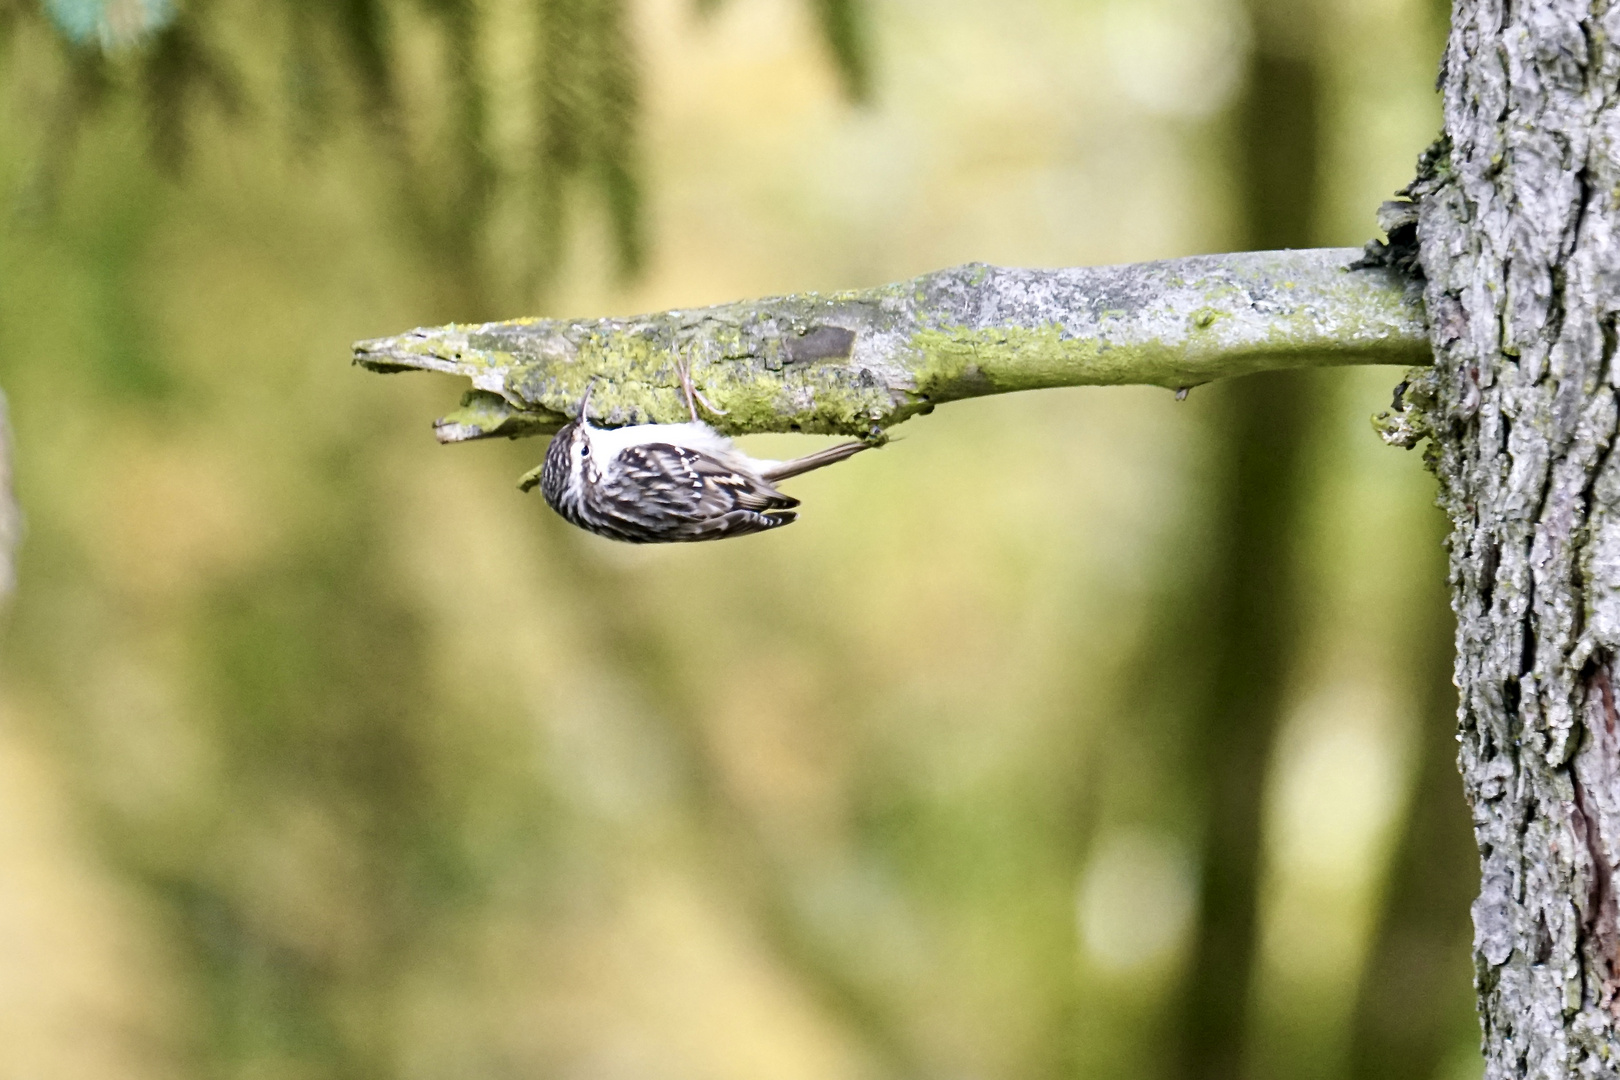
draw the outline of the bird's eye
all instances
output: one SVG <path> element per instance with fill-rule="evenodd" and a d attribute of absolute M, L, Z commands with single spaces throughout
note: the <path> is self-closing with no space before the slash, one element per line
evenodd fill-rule
<path fill-rule="evenodd" d="M 590 448 L 588 444 L 581 444 L 579 452 L 581 457 L 588 457 L 590 454 Z"/>

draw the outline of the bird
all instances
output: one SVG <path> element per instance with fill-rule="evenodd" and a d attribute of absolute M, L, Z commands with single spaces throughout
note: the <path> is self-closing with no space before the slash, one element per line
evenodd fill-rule
<path fill-rule="evenodd" d="M 538 485 L 547 504 L 568 522 L 608 539 L 638 544 L 709 541 L 777 529 L 796 520 L 799 501 L 777 490 L 777 482 L 839 462 L 882 443 L 882 438 L 846 442 L 788 461 L 755 459 L 742 452 L 734 443 L 698 418 L 694 392 L 683 378 L 692 419 L 689 423 L 632 425 L 618 428 L 593 427 L 587 413 L 593 383 L 587 386 L 576 416 L 554 434 L 541 465 L 523 478 L 520 487 L 526 491 Z"/>

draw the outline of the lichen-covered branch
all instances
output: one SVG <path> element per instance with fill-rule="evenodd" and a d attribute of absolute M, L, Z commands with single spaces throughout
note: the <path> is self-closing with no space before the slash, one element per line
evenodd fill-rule
<path fill-rule="evenodd" d="M 436 424 L 440 441 L 550 433 L 573 414 L 588 382 L 598 379 L 590 411 L 606 424 L 682 421 L 689 416 L 681 379 L 683 365 L 711 410 L 704 417 L 728 434 L 788 431 L 866 435 L 953 400 L 994 393 L 1073 385 L 1147 384 L 1177 389 L 1255 371 L 1310 366 L 1430 363 L 1430 348 L 1420 299 L 1399 274 L 1385 268 L 1346 269 L 1361 253 L 1351 248 L 1215 255 L 1101 268 L 1022 270 L 970 264 L 871 290 L 791 296 L 617 319 L 526 320 L 427 329 L 355 344 L 355 362 L 375 371 L 429 370 L 467 376 L 474 385 L 459 409 Z"/>

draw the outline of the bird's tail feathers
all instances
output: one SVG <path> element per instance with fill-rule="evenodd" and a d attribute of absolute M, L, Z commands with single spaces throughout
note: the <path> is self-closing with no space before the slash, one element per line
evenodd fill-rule
<path fill-rule="evenodd" d="M 870 449 L 879 444 L 875 442 L 851 441 L 840 444 L 788 461 L 776 463 L 759 474 L 768 483 L 774 483 L 842 461 L 864 450 Z"/>

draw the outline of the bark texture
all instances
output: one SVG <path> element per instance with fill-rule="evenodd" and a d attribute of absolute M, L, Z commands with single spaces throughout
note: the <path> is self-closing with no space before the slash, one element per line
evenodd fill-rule
<path fill-rule="evenodd" d="M 707 418 L 727 434 L 786 431 L 866 435 L 953 400 L 1001 392 L 1073 385 L 1151 384 L 1178 389 L 1233 375 L 1284 368 L 1376 363 L 1428 363 L 1428 345 L 1420 300 L 1394 270 L 1347 267 L 1362 254 L 1349 248 L 1207 256 L 1125 266 L 1053 270 L 1016 270 L 973 264 L 870 290 L 786 297 L 617 319 L 539 320 L 448 326 L 355 344 L 355 362 L 376 371 L 429 370 L 468 376 L 475 387 L 458 410 L 436 425 L 442 442 L 551 433 L 575 412 L 587 382 L 598 377 L 591 413 L 610 424 L 683 421 L 688 418 L 679 369 L 685 364 L 698 391 L 715 407 Z"/>
<path fill-rule="evenodd" d="M 1616 318 L 1620 308 L 1620 118 L 1620 2 L 1604 0 L 1457 0 L 1442 73 L 1446 137 L 1426 159 L 1419 182 L 1421 256 L 1438 368 L 1416 397 L 1427 406 L 1443 502 L 1452 517 L 1451 566 L 1458 649 L 1460 760 L 1484 871 L 1480 896 L 1473 906 L 1476 977 L 1490 1078 L 1616 1076 L 1620 1071 L 1620 925 L 1614 876 L 1620 861 L 1620 736 L 1615 665 L 1620 652 L 1620 463 L 1611 453 L 1616 427 Z"/>

